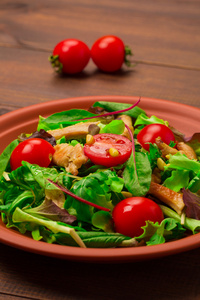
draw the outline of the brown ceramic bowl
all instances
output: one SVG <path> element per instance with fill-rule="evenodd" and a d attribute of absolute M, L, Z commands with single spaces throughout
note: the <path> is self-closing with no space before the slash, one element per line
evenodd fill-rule
<path fill-rule="evenodd" d="M 138 261 L 157 258 L 178 253 L 196 248 L 200 246 L 200 233 L 178 240 L 159 245 L 151 246 L 144 246 L 136 248 L 97 249 L 88 249 L 50 244 L 40 241 L 35 241 L 31 238 L 21 234 L 13 229 L 8 229 L 0 220 L 0 242 L 22 250 L 43 255 L 65 259 L 69 259 L 77 261 L 98 262 L 121 262 Z M 106 101 L 121 102 L 133 104 L 138 100 L 138 97 L 122 96 L 92 96 L 88 97 L 84 97 L 64 99 L 47 102 L 23 108 L 6 114 L 0 117 L 1 130 L 0 135 L 0 154 L 6 146 L 22 132 L 30 133 L 36 130 L 36 126 L 38 121 L 38 116 L 41 115 L 45 117 L 53 113 L 66 110 L 73 108 L 88 108 L 93 102 L 102 100 Z M 188 136 L 195 132 L 199 131 L 200 123 L 200 109 L 193 107 L 169 101 L 149 98 L 142 98 L 139 106 L 144 109 L 150 115 L 155 115 L 169 121 L 170 124 Z"/>

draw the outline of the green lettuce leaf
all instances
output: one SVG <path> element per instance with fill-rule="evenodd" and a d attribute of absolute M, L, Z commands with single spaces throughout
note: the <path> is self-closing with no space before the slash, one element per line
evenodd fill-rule
<path fill-rule="evenodd" d="M 114 120 L 109 123 L 109 124 L 101 126 L 100 133 L 107 133 L 118 134 L 122 134 L 125 128 L 125 125 L 123 121 L 121 120 Z"/>
<path fill-rule="evenodd" d="M 34 216 L 27 213 L 18 208 L 15 209 L 12 220 L 20 229 L 20 224 L 26 227 L 27 231 L 31 231 L 34 239 L 38 240 L 42 239 L 49 243 L 57 243 L 62 245 L 75 246 L 84 246 L 92 248 L 111 248 L 123 245 L 124 241 L 125 242 L 124 246 L 129 246 L 133 245 L 133 239 L 125 236 L 118 233 L 109 233 L 94 231 L 90 231 L 88 232 L 83 230 L 79 231 L 75 231 L 76 227 L 67 226 L 58 222 L 52 221 L 47 220 L 38 216 Z"/>
<path fill-rule="evenodd" d="M 187 188 L 190 180 L 190 171 L 186 170 L 181 170 L 177 169 L 179 170 L 174 170 L 171 172 L 171 176 L 166 179 L 163 184 L 163 185 L 176 192 L 178 192 L 183 188 Z"/>
<path fill-rule="evenodd" d="M 157 159 L 161 157 L 161 153 L 158 148 L 156 144 L 149 143 L 151 144 L 149 144 L 150 148 L 149 146 L 149 151 L 146 151 L 144 150 L 149 160 L 152 170 L 156 167 L 157 167 Z"/>
<path fill-rule="evenodd" d="M 92 225 L 106 232 L 114 232 L 113 227 L 113 222 L 112 217 L 110 213 L 105 211 L 97 211 L 92 217 Z"/>
<path fill-rule="evenodd" d="M 121 193 L 124 185 L 124 182 L 122 178 L 119 178 L 115 172 L 110 170 L 106 170 L 91 174 L 75 182 L 72 187 L 70 191 L 82 198 L 91 202 L 102 206 L 106 208 L 113 209 L 112 199 L 112 195 L 116 193 Z M 84 222 L 91 223 L 91 219 L 95 211 L 94 207 L 88 205 L 80 202 L 69 196 L 68 195 L 65 203 L 65 207 L 70 214 L 76 215 L 77 219 Z"/>
<path fill-rule="evenodd" d="M 181 152 L 177 152 L 175 155 L 171 155 L 169 159 L 169 163 L 165 168 L 165 170 L 172 169 L 183 170 L 187 170 L 192 171 L 196 173 L 198 173 L 200 170 L 200 162 L 198 161 L 192 160 L 186 157 L 185 155 L 180 153 Z"/>
<path fill-rule="evenodd" d="M 2 191 L 0 195 L 1 199 L 0 211 L 2 212 L 11 214 L 14 210 L 16 206 L 22 207 L 25 206 L 30 205 L 33 207 L 40 205 L 44 199 L 46 194 L 52 193 L 57 188 L 53 185 L 47 180 L 48 178 L 54 181 L 57 181 L 61 184 L 68 188 L 71 187 L 71 178 L 67 174 L 65 170 L 61 170 L 60 172 L 54 168 L 43 168 L 36 165 L 32 165 L 27 162 L 23 162 L 23 166 L 15 170 L 8 174 L 10 180 L 6 180 L 4 177 L 0 182 L 0 191 Z M 60 200 L 60 191 L 58 191 L 57 196 L 55 194 L 53 200 L 57 197 L 57 204 Z"/>
<path fill-rule="evenodd" d="M 192 160 L 188 158 L 183 154 L 182 154 L 178 152 L 177 153 L 169 158 L 168 164 L 164 167 L 164 171 L 163 178 L 167 177 L 164 181 L 164 185 L 169 188 L 177 192 L 181 190 L 183 188 L 189 189 L 194 193 L 199 191 L 200 187 L 200 162 L 198 161 Z"/>
<path fill-rule="evenodd" d="M 200 192 L 200 170 L 192 179 L 189 183 L 188 188 L 191 192 L 195 193 Z"/>
<path fill-rule="evenodd" d="M 45 118 L 41 116 L 40 115 L 37 130 L 39 131 L 40 129 L 49 130 L 57 129 L 65 127 L 76 124 L 78 122 L 73 120 L 76 120 L 91 117 L 96 115 L 85 110 L 79 109 L 73 109 L 61 112 L 60 112 L 53 114 L 46 118 Z"/>
<path fill-rule="evenodd" d="M 17 207 L 14 212 L 12 218 L 13 223 L 17 224 L 21 224 L 25 225 L 27 222 L 27 228 L 29 231 L 32 226 L 32 230 L 35 230 L 36 226 L 36 225 L 43 226 L 47 228 L 54 233 L 58 233 L 59 232 L 64 233 L 71 236 L 76 243 L 78 245 L 81 247 L 85 247 L 84 243 L 74 229 L 68 225 L 62 223 L 62 225 L 57 222 L 45 219 L 46 218 L 31 215 Z"/>
<path fill-rule="evenodd" d="M 6 171 L 8 166 L 9 166 L 10 157 L 12 152 L 16 147 L 19 143 L 20 142 L 16 139 L 10 143 L 4 150 L 0 156 L 0 179 L 2 176 L 4 171 Z"/>
<path fill-rule="evenodd" d="M 185 217 L 184 224 L 182 224 L 183 227 L 190 230 L 194 234 L 200 231 L 200 220 L 193 219 L 191 218 Z M 180 215 L 179 215 L 173 210 L 168 207 L 167 207 L 163 205 L 159 205 L 162 210 L 164 215 L 170 218 L 172 218 L 181 223 L 181 219 Z"/>
<path fill-rule="evenodd" d="M 135 152 L 135 163 L 134 162 L 133 154 L 132 153 L 127 163 L 123 173 L 123 177 L 125 185 L 125 186 L 129 192 L 133 194 L 133 196 L 145 196 L 148 191 L 150 187 L 151 179 L 151 175 L 152 173 L 150 163 L 146 154 L 141 152 Z M 136 162 L 136 167 L 135 169 L 135 164 Z"/>
<path fill-rule="evenodd" d="M 166 218 L 159 224 L 157 221 L 156 223 L 149 221 L 147 221 L 145 226 L 141 228 L 144 230 L 143 234 L 138 237 L 136 237 L 136 240 L 143 240 L 146 242 L 147 246 L 154 245 L 162 244 L 169 240 L 174 239 L 178 239 L 183 237 L 185 230 L 179 221 L 175 220 L 171 218 Z"/>
<path fill-rule="evenodd" d="M 25 212 L 32 215 L 41 216 L 54 221 L 59 221 L 68 224 L 72 225 L 76 220 L 76 217 L 69 214 L 66 209 L 63 209 L 59 207 L 51 200 L 49 200 L 45 199 L 42 203 L 42 204 L 36 207 L 27 209 L 24 209 L 24 213 Z"/>
<path fill-rule="evenodd" d="M 136 241 L 130 238 L 125 236 L 118 233 L 109 233 L 93 231 L 78 231 L 77 233 L 86 246 L 86 247 L 91 248 L 107 248 L 124 247 L 128 247 L 136 245 Z M 77 246 L 77 244 L 70 236 L 63 233 L 59 233 L 53 234 L 48 232 L 48 237 L 47 235 L 43 238 L 48 242 L 53 243 L 57 243 L 61 245 L 76 246 Z"/>
<path fill-rule="evenodd" d="M 150 117 L 148 117 L 145 113 L 144 115 L 143 113 L 139 115 L 134 124 L 134 126 L 143 125 L 156 124 L 154 123 L 158 124 L 162 124 L 168 126 L 168 122 L 158 118 L 159 117 L 154 116 L 154 115 Z"/>
<path fill-rule="evenodd" d="M 98 101 L 93 104 L 94 107 L 101 107 L 105 109 L 106 111 L 111 112 L 117 111 L 129 108 L 132 105 L 130 104 L 122 103 L 112 102 L 102 101 Z M 128 115 L 135 119 L 142 113 L 145 114 L 147 113 L 142 109 L 137 106 L 135 106 L 135 107 L 123 113 L 123 114 Z"/>

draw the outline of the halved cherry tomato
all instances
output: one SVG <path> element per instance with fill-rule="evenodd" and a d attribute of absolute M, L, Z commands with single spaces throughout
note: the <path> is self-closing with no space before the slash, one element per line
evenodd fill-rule
<path fill-rule="evenodd" d="M 89 61 L 90 57 L 90 50 L 87 45 L 83 42 L 79 40 L 75 39 L 67 39 L 58 43 L 55 47 L 53 51 L 53 54 L 49 59 L 52 65 L 58 72 L 68 74 L 72 74 L 79 73 L 85 68 Z"/>
<path fill-rule="evenodd" d="M 173 132 L 170 129 L 170 128 L 165 125 L 161 124 L 150 124 L 146 126 L 138 133 L 137 138 L 138 141 L 144 149 L 149 150 L 149 143 L 155 143 L 156 138 L 160 137 L 163 142 L 169 145 L 170 141 L 176 142 Z"/>
<path fill-rule="evenodd" d="M 108 167 L 112 167 L 126 162 L 130 156 L 132 151 L 132 145 L 131 141 L 127 138 L 121 135 L 105 133 L 106 134 L 98 134 L 93 136 L 94 138 L 94 143 L 90 145 L 85 143 L 84 148 L 84 152 L 87 157 L 95 164 L 98 165 L 102 165 Z M 109 150 L 109 149 L 113 148 L 118 151 L 118 155 L 114 157 L 110 155 Z"/>
<path fill-rule="evenodd" d="M 22 161 L 26 161 L 32 164 L 36 164 L 42 167 L 48 167 L 51 162 L 53 154 L 54 154 L 55 150 L 53 146 L 50 143 L 43 139 L 37 138 L 30 138 L 20 143 L 13 151 L 11 155 L 10 161 L 11 169 L 14 170 L 21 166 Z"/>
<path fill-rule="evenodd" d="M 95 41 L 91 49 L 91 55 L 92 59 L 99 69 L 106 72 L 114 72 L 118 70 L 122 67 L 123 62 L 130 66 L 130 62 L 126 59 L 126 55 L 132 55 L 131 50 L 130 48 L 126 47 L 125 46 L 123 42 L 119 37 L 111 35 L 107 35 L 109 36 L 104 36 Z"/>
<path fill-rule="evenodd" d="M 141 235 L 143 231 L 142 227 L 146 225 L 146 221 L 150 220 L 149 221 L 161 223 L 164 218 L 162 211 L 158 205 L 153 201 L 147 198 L 143 197 L 132 197 L 125 199 L 118 203 L 114 208 L 112 214 L 113 219 L 116 232 L 117 232 L 130 237 L 137 237 Z"/>

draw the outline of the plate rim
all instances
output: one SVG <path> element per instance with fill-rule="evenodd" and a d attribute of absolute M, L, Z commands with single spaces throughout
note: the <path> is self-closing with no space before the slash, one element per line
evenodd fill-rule
<path fill-rule="evenodd" d="M 146 260 L 170 255 L 194 249 L 200 247 L 200 233 L 183 238 L 179 240 L 169 242 L 164 244 L 152 246 L 147 246 L 128 248 L 100 249 L 102 248 L 89 248 L 85 249 L 76 247 L 66 246 L 51 244 L 41 241 L 36 241 L 12 229 L 8 229 L 0 219 L 0 242 L 18 249 L 37 254 L 49 256 L 57 258 L 86 262 L 125 262 Z M 68 101 L 83 107 L 86 100 L 91 102 L 100 101 L 106 101 L 132 103 L 140 98 L 142 99 L 139 105 L 141 108 L 149 102 L 153 103 L 169 105 L 171 110 L 175 107 L 182 107 L 185 112 L 200 112 L 200 108 L 169 100 L 145 97 L 114 95 L 104 95 L 102 96 L 88 96 L 72 97 L 55 100 L 52 100 L 23 107 L 0 116 L 0 122 L 7 124 L 12 117 L 19 124 L 23 122 L 18 117 L 24 116 L 30 111 L 34 112 L 33 118 L 37 112 L 38 117 L 38 108 L 47 108 L 50 104 L 53 108 L 54 106 L 61 107 L 65 102 L 66 106 Z M 2 135 L 0 132 L 0 139 Z"/>

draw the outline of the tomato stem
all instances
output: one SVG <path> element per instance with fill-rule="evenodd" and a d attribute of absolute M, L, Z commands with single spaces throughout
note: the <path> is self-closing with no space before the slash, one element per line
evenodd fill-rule
<path fill-rule="evenodd" d="M 131 48 L 129 46 L 125 46 L 125 51 L 124 62 L 126 66 L 131 67 L 133 67 L 137 64 L 132 64 L 131 61 L 126 57 L 129 56 L 133 56 L 134 54 L 132 52 Z"/>
<path fill-rule="evenodd" d="M 71 192 L 67 189 L 59 184 L 49 179 L 47 179 L 49 182 L 53 184 L 58 188 L 68 195 L 81 202 L 94 207 L 101 210 L 110 212 L 110 209 L 100 206 L 94 203 L 88 201 L 78 196 Z"/>
<path fill-rule="evenodd" d="M 53 55 L 49 56 L 48 60 L 49 60 L 52 66 L 55 70 L 57 73 L 62 73 L 63 66 L 61 62 L 59 60 L 59 55 Z"/>

